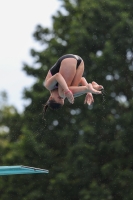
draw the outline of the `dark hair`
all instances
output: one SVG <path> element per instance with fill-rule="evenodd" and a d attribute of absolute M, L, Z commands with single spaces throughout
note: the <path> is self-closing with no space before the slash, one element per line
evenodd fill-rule
<path fill-rule="evenodd" d="M 43 114 L 45 114 L 48 108 L 48 107 L 52 109 L 52 110 L 56 110 L 62 107 L 62 104 L 58 103 L 54 100 L 48 100 L 46 104 L 44 105 L 43 106 Z"/>

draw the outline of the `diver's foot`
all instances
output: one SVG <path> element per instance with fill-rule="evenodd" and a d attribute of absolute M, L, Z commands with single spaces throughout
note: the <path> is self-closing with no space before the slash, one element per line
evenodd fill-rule
<path fill-rule="evenodd" d="M 92 84 L 93 88 L 99 91 L 99 90 L 103 90 L 105 88 L 101 85 L 98 85 L 97 83 L 93 81 Z"/>

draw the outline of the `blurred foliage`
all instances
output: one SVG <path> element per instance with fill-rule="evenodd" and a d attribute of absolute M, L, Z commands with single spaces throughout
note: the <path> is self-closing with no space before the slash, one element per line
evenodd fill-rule
<path fill-rule="evenodd" d="M 126 0 L 101 0 L 97 1 L 87 0 L 62 0 L 62 7 L 53 17 L 53 25 L 50 29 L 37 25 L 36 29 L 33 35 L 34 39 L 40 44 L 43 50 L 31 49 L 31 55 L 34 61 L 32 67 L 25 63 L 23 69 L 29 76 L 35 77 L 35 83 L 32 88 L 24 90 L 24 97 L 31 101 L 22 114 L 18 114 L 16 110 L 12 112 L 10 107 L 3 108 L 0 112 L 0 126 L 8 127 L 8 133 L 0 135 L 1 151 L 0 165 L 15 165 L 20 164 L 49 169 L 50 173 L 47 175 L 27 175 L 9 176 L 1 177 L 0 182 L 0 200 L 17 199 L 29 200 L 33 199 L 40 200 L 44 199 L 51 200 L 122 200 L 133 200 L 132 190 L 133 186 L 133 147 L 132 143 L 133 139 L 133 101 L 132 97 L 133 85 L 133 13 L 132 15 L 133 5 L 132 1 Z M 85 76 L 88 82 L 95 81 L 104 86 L 105 90 L 104 95 L 94 95 L 95 103 L 91 106 L 87 106 L 83 104 L 84 100 L 84 96 L 75 99 L 74 105 L 70 105 L 67 101 L 61 110 L 54 112 L 50 110 L 46 113 L 44 121 L 42 113 L 42 106 L 47 100 L 49 96 L 49 92 L 43 87 L 43 82 L 48 70 L 61 55 L 71 53 L 79 55 L 84 59 L 85 65 Z"/>

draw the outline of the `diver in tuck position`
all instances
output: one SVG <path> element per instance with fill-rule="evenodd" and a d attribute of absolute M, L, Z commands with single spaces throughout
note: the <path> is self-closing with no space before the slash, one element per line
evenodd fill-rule
<path fill-rule="evenodd" d="M 99 90 L 103 90 L 103 86 L 102 85 L 98 85 L 96 82 L 88 83 L 84 77 L 83 78 L 84 68 L 84 62 L 82 58 L 80 56 L 72 54 L 66 54 L 59 58 L 55 64 L 51 67 L 44 81 L 44 87 L 50 91 L 50 96 L 48 100 L 44 106 L 44 111 L 45 113 L 48 107 L 49 107 L 53 109 L 57 109 L 64 105 L 64 101 L 66 97 L 67 98 L 69 102 L 73 104 L 74 102 L 74 98 L 80 96 L 84 94 L 86 94 L 85 100 L 84 103 L 89 105 L 93 103 L 94 101 L 92 93 L 93 94 L 99 94 L 103 93 Z"/>

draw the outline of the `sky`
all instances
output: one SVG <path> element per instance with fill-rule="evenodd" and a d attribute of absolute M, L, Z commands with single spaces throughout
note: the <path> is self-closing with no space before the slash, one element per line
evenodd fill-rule
<path fill-rule="evenodd" d="M 24 106 L 28 103 L 22 99 L 22 95 L 24 88 L 28 88 L 33 85 L 34 81 L 32 77 L 27 76 L 22 69 L 24 62 L 29 64 L 33 62 L 32 58 L 30 55 L 30 49 L 32 48 L 36 49 L 39 48 L 37 43 L 34 39 L 32 35 L 34 32 L 37 25 L 40 24 L 44 27 L 52 27 L 52 15 L 56 14 L 57 10 L 59 10 L 61 3 L 57 0 L 0 0 L 0 59 L 0 92 L 5 91 L 7 92 L 8 100 L 8 105 L 14 105 L 20 113 L 24 110 Z"/>

